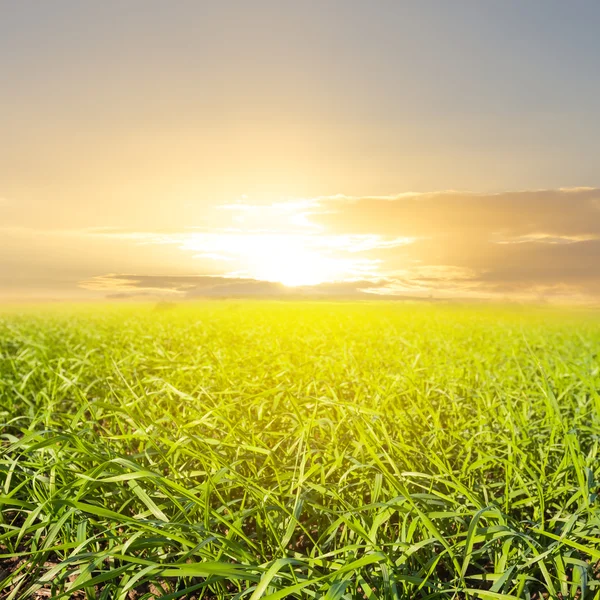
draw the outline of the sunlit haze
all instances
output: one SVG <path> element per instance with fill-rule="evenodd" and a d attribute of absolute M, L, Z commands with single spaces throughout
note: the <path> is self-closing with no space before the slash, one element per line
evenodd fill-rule
<path fill-rule="evenodd" d="M 600 176 L 597 170 L 600 79 L 598 74 L 600 3 L 581 0 L 376 2 L 333 1 L 321 2 L 161 2 L 152 0 L 23 2 L 0 2 L 0 299 L 105 299 L 305 294 L 371 298 L 376 296 L 581 301 L 595 301 L 600 295 Z"/>

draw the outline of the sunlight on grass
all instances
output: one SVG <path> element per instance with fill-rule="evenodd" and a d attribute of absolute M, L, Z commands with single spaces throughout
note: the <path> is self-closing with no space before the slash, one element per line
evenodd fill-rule
<path fill-rule="evenodd" d="M 25 598 L 47 589 L 57 598 L 373 598 L 599 598 L 597 563 L 600 559 L 599 461 L 600 403 L 600 322 L 594 314 L 500 308 L 357 303 L 274 303 L 227 301 L 181 306 L 160 312 L 149 306 L 88 306 L 6 309 L 0 315 L 0 585 L 6 598 Z"/>

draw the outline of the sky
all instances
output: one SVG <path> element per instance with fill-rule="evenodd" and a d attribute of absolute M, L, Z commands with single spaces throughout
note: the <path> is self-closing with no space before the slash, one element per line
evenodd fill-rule
<path fill-rule="evenodd" d="M 66 1 L 0 0 L 0 300 L 58 299 L 193 298 L 209 296 L 281 296 L 487 298 L 527 300 L 596 301 L 600 298 L 600 38 L 600 4 L 595 0 L 459 0 L 379 1 L 332 0 L 174 1 L 138 0 Z"/>

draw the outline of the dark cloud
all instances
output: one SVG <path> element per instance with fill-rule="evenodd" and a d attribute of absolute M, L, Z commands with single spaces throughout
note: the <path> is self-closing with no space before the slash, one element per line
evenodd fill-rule
<path fill-rule="evenodd" d="M 81 286 L 90 290 L 106 292 L 107 297 L 118 299 L 122 298 L 170 295 L 186 299 L 218 297 L 222 298 L 249 297 L 265 297 L 281 298 L 304 297 L 365 297 L 365 290 L 383 288 L 389 281 L 354 281 L 326 283 L 312 286 L 287 287 L 280 283 L 253 279 L 206 276 L 160 276 L 117 274 L 111 274 L 97 277 L 81 282 Z"/>
<path fill-rule="evenodd" d="M 382 269 L 397 273 L 394 284 L 405 288 L 427 290 L 436 293 L 491 295 L 543 295 L 600 296 L 600 189 L 580 188 L 579 189 L 514 192 L 487 195 L 452 192 L 404 195 L 393 198 L 334 198 L 321 200 L 321 213 L 313 214 L 313 220 L 323 226 L 331 233 L 359 234 L 368 233 L 388 237 L 414 237 L 413 243 L 403 246 L 373 249 L 367 256 L 381 260 Z"/>

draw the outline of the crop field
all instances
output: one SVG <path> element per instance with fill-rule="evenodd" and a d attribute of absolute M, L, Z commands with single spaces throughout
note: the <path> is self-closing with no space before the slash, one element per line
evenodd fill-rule
<path fill-rule="evenodd" d="M 384 303 L 217 301 L 156 308 L 152 304 L 0 307 L 0 598 L 189 599 L 451 599 L 599 599 L 600 591 L 600 313 L 539 308 Z"/>

